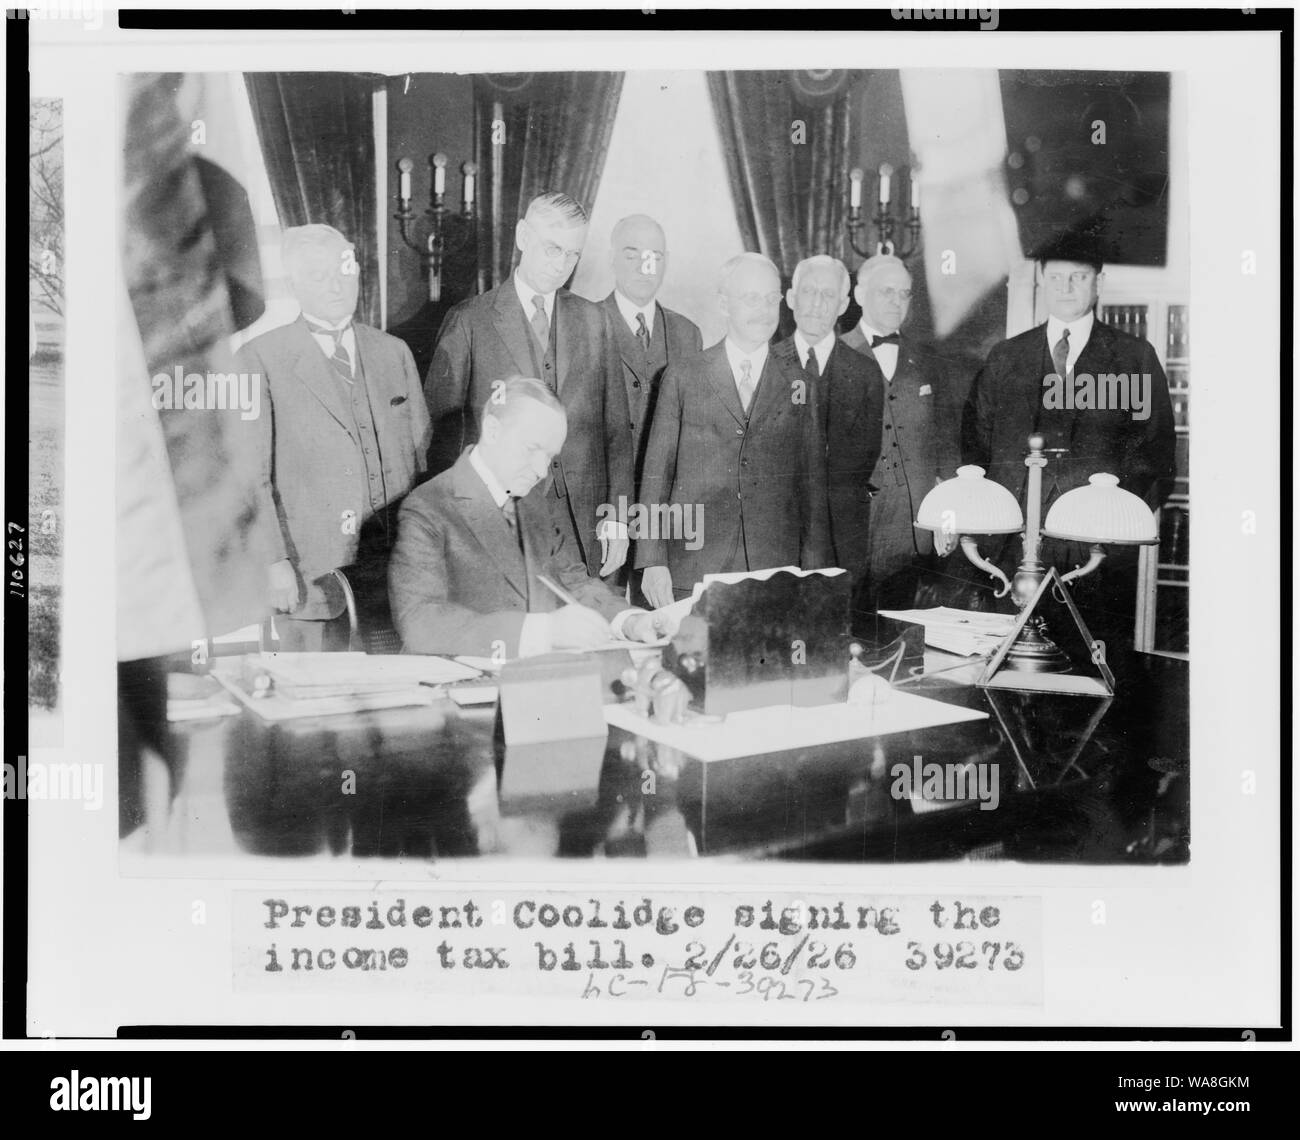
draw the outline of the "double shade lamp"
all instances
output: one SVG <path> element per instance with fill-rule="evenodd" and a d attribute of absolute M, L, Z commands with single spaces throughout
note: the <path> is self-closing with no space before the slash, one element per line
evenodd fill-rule
<path fill-rule="evenodd" d="M 968 560 L 1002 584 L 995 597 L 1005 597 L 1009 592 L 1020 613 L 1014 638 L 995 655 L 981 682 L 986 684 L 1000 666 L 1026 674 L 1061 674 L 1070 672 L 1069 657 L 1049 638 L 1042 618 L 1033 612 L 1046 589 L 1055 581 L 1061 601 L 1068 605 L 1111 692 L 1114 682 L 1100 642 L 1093 642 L 1064 586 L 1095 571 L 1105 558 L 1105 545 L 1152 545 L 1158 541 L 1156 516 L 1141 498 L 1120 488 L 1117 476 L 1105 473 L 1091 474 L 1088 484 L 1060 495 L 1040 524 L 1043 468 L 1048 464 L 1042 436 L 1029 437 L 1027 514 L 1023 516 L 1017 498 L 1003 485 L 987 479 L 981 466 L 962 466 L 955 477 L 936 486 L 923 499 L 914 525 L 943 535 L 956 535 Z M 980 554 L 976 536 L 1023 534 L 1023 556 L 1012 580 Z M 1085 564 L 1062 575 L 1039 559 L 1042 536 L 1087 544 L 1091 553 Z M 1025 688 L 1054 688 L 1042 678 Z"/>

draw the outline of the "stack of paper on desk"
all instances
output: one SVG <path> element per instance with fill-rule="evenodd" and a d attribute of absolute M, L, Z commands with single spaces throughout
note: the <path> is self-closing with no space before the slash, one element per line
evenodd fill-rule
<path fill-rule="evenodd" d="M 809 707 L 781 705 L 730 713 L 721 722 L 703 719 L 678 725 L 658 725 L 636 711 L 632 704 L 606 705 L 603 710 L 608 724 L 680 750 L 690 757 L 706 762 L 805 748 L 988 718 L 986 713 L 896 690 L 877 706 L 867 706 L 843 703 Z"/>
<path fill-rule="evenodd" d="M 212 675 L 242 702 L 265 719 L 275 721 L 307 717 L 362 712 L 429 704 L 447 692 L 446 687 L 480 676 L 479 670 L 446 658 L 430 656 L 398 655 L 386 656 L 355 653 L 270 653 L 215 660 Z"/>
<path fill-rule="evenodd" d="M 929 609 L 879 610 L 880 616 L 923 625 L 925 644 L 959 656 L 983 655 L 992 653 L 1011 632 L 1016 619 L 1015 615 L 962 610 L 949 607 L 937 607 Z"/>
<path fill-rule="evenodd" d="M 747 580 L 765 581 L 776 574 L 784 572 L 799 577 L 818 575 L 833 577 L 847 572 L 840 568 L 831 568 L 815 570 L 804 570 L 799 567 L 792 566 L 773 567 L 755 571 L 723 572 L 705 575 L 701 582 L 696 583 L 691 596 L 674 602 L 654 612 L 661 616 L 668 615 L 674 625 L 680 624 L 681 620 L 690 613 L 708 586 L 713 583 L 734 584 Z"/>

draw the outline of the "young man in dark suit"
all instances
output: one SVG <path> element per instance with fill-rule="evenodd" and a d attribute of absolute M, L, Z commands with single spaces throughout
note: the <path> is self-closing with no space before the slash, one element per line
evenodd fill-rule
<path fill-rule="evenodd" d="M 628 447 L 631 420 L 617 351 L 601 307 L 562 288 L 581 256 L 588 220 L 583 207 L 566 195 L 550 191 L 534 198 L 515 230 L 520 261 L 509 282 L 453 307 L 443 324 L 424 389 L 441 448 L 453 444 L 456 454 L 478 436 L 478 413 L 498 382 L 520 376 L 540 378 L 566 408 L 569 429 L 564 451 L 553 459 L 549 492 L 556 522 L 570 531 L 573 546 L 592 574 L 610 575 L 627 560 L 628 539 L 598 512 L 601 505 L 634 498 L 632 447 Z"/>
<path fill-rule="evenodd" d="M 250 340 L 236 355 L 238 370 L 260 376 L 263 397 L 256 423 L 262 458 L 261 492 L 268 517 L 278 520 L 273 564 L 269 567 L 270 599 L 282 650 L 317 651 L 330 647 L 326 622 L 342 613 L 342 593 L 329 592 L 330 571 L 354 562 L 363 530 L 377 533 L 384 548 L 391 542 L 389 510 L 423 474 L 430 440 L 430 422 L 409 348 L 396 338 L 353 320 L 359 281 L 353 245 L 332 226 L 307 225 L 284 232 L 284 263 L 303 314 L 295 321 Z"/>
<path fill-rule="evenodd" d="M 545 384 L 531 377 L 508 380 L 484 405 L 480 439 L 452 467 L 409 494 L 399 514 L 397 542 L 389 568 L 389 588 L 394 620 L 407 653 L 465 654 L 511 658 L 564 649 L 591 648 L 616 636 L 651 642 L 657 635 L 651 614 L 627 606 L 620 594 L 588 574 L 563 529 L 555 524 L 546 501 L 546 479 L 555 456 L 561 454 L 567 431 L 565 408 Z M 566 605 L 539 581 L 542 574 L 561 585 L 576 601 Z"/>
<path fill-rule="evenodd" d="M 912 277 L 900 259 L 880 253 L 859 266 L 855 296 L 863 311 L 860 324 L 842 338 L 845 344 L 867 358 L 878 368 L 884 393 L 881 446 L 871 482 L 878 489 L 873 499 L 868 564 L 872 609 L 912 607 L 919 574 L 933 548 L 930 533 L 913 527 L 919 503 L 936 483 L 944 463 L 936 409 L 943 397 L 943 376 L 933 359 L 899 331 L 908 314 L 912 293 Z"/>
<path fill-rule="evenodd" d="M 1039 251 L 1038 274 L 1048 312 L 1047 321 L 996 346 L 973 382 L 963 417 L 962 460 L 985 468 L 986 474 L 1012 491 L 1025 505 L 1027 437 L 1041 433 L 1047 449 L 1055 449 L 1044 472 L 1044 513 L 1061 493 L 1087 484 L 1092 473 L 1117 475 L 1121 487 L 1159 507 L 1163 480 L 1174 474 L 1175 432 L 1167 381 L 1152 345 L 1098 321 L 1094 312 L 1104 279 L 1100 248 L 1093 235 L 1071 232 Z M 1137 556 L 1134 548 L 1112 548 L 1103 567 L 1071 587 L 1094 637 L 1131 645 L 1135 617 Z M 1046 539 L 1041 558 L 1065 570 L 1086 560 L 1087 548 Z M 1021 553 L 1019 538 L 984 553 L 1005 568 L 1016 566 Z"/>
<path fill-rule="evenodd" d="M 853 627 L 863 627 L 869 607 L 866 584 L 869 554 L 871 478 L 880 454 L 885 383 L 874 361 L 843 344 L 835 334 L 836 322 L 848 306 L 851 280 L 847 268 L 837 259 L 820 254 L 797 264 L 786 299 L 797 324 L 793 336 L 774 345 L 772 354 L 802 371 L 816 395 L 827 473 L 827 498 L 832 562 L 850 572 L 853 580 Z"/>
<path fill-rule="evenodd" d="M 814 404 L 804 375 L 788 361 L 776 357 L 768 347 L 779 320 L 780 276 L 773 262 L 758 254 L 745 252 L 723 266 L 718 302 L 728 325 L 723 342 L 665 371 L 647 446 L 640 498 L 651 511 L 667 507 L 669 521 L 690 519 L 698 526 L 693 535 L 659 533 L 637 538 L 636 565 L 645 571 L 642 588 L 651 605 L 662 606 L 687 595 L 707 573 L 752 570 L 793 564 L 808 568 L 826 567 L 829 560 L 825 460 Z"/>

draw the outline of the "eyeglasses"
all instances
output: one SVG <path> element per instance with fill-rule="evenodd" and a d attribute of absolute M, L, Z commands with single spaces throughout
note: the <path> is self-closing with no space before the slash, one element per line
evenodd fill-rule
<path fill-rule="evenodd" d="M 556 261 L 563 259 L 565 264 L 574 265 L 581 258 L 582 249 L 567 250 L 556 243 L 544 240 L 533 224 L 525 220 L 525 224 L 528 228 L 542 243 L 542 253 L 547 260 Z"/>
<path fill-rule="evenodd" d="M 1073 286 L 1087 285 L 1096 277 L 1092 271 L 1076 271 L 1068 274 L 1068 280 L 1065 275 L 1058 273 L 1046 275 L 1046 282 L 1058 288 L 1067 282 Z"/>
<path fill-rule="evenodd" d="M 895 301 L 908 302 L 912 299 L 913 293 L 911 289 L 897 289 L 894 287 L 883 287 L 873 291 L 879 296 L 888 301 Z"/>
<path fill-rule="evenodd" d="M 778 291 L 764 293 L 751 292 L 740 295 L 739 300 L 749 308 L 758 308 L 762 306 L 771 307 L 779 304 L 782 294 Z"/>

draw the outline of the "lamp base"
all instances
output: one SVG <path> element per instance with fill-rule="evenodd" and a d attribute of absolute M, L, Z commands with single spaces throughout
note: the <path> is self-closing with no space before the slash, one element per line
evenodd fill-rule
<path fill-rule="evenodd" d="M 1047 636 L 1046 625 L 1040 617 L 1030 617 L 1007 652 L 1004 662 L 1006 668 L 1023 672 L 1046 673 L 1062 673 L 1070 671 L 1071 663 L 1068 655 Z"/>

